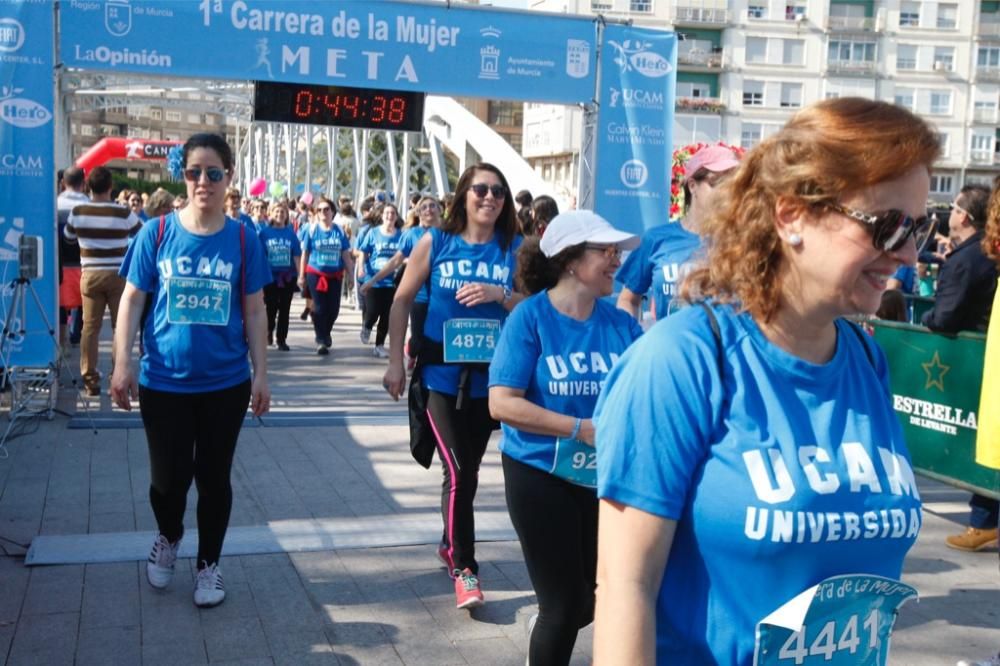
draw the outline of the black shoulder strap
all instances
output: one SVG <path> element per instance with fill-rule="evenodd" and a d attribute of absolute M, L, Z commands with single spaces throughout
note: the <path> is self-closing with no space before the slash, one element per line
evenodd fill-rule
<path fill-rule="evenodd" d="M 704 311 L 707 317 L 716 343 L 717 351 L 717 357 L 720 376 L 723 374 L 724 362 L 724 351 L 722 337 L 720 327 L 717 319 L 711 307 L 705 301 L 698 301 L 697 303 Z"/>
<path fill-rule="evenodd" d="M 845 320 L 849 327 L 855 334 L 858 338 L 872 367 L 877 369 L 876 362 L 873 352 L 870 346 L 871 342 L 867 333 L 857 324 L 849 320 Z"/>

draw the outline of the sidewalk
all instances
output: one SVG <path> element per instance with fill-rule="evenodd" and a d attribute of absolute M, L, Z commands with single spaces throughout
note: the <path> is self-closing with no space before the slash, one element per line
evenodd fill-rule
<path fill-rule="evenodd" d="M 192 605 L 193 561 L 181 559 L 173 585 L 165 593 L 152 590 L 145 581 L 143 561 L 154 524 L 148 501 L 148 464 L 142 427 L 68 430 L 65 416 L 30 424 L 38 429 L 9 442 L 10 458 L 0 461 L 0 546 L 13 556 L 0 556 L 0 664 L 395 664 L 439 666 L 449 664 L 524 664 L 525 621 L 536 607 L 518 545 L 512 536 L 479 545 L 477 556 L 488 604 L 472 613 L 455 610 L 451 582 L 436 559 L 434 546 L 362 547 L 367 543 L 384 543 L 387 522 L 404 518 L 439 529 L 439 469 L 423 470 L 409 458 L 404 405 L 391 402 L 380 387 L 385 362 L 372 358 L 357 338 L 359 315 L 346 308 L 335 332 L 332 356 L 316 357 L 307 325 L 294 318 L 290 353 L 268 350 L 276 411 L 342 415 L 347 421 L 322 427 L 247 427 L 242 431 L 233 472 L 234 494 L 233 528 L 279 533 L 296 524 L 365 526 L 352 534 L 354 548 L 339 547 L 340 532 L 324 550 L 223 557 L 228 600 L 216 609 L 201 611 Z M 902 607 L 889 663 L 910 666 L 949 664 L 962 657 L 984 657 L 1000 648 L 1000 577 L 996 552 L 966 554 L 943 547 L 944 536 L 963 528 L 966 494 L 922 478 L 919 484 L 925 507 L 923 531 L 906 562 L 904 580 L 919 589 L 922 601 Z M 37 535 L 88 535 L 150 533 L 138 561 L 26 567 L 18 555 Z M 506 515 L 499 458 L 493 441 L 482 468 L 476 511 L 482 518 Z M 589 664 L 591 628 L 581 632 L 573 664 Z M 194 537 L 194 491 L 188 509 L 186 546 Z"/>

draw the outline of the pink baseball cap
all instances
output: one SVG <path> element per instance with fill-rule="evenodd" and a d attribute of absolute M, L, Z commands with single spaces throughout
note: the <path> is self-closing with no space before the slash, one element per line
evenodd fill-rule
<path fill-rule="evenodd" d="M 685 176 L 685 182 L 689 181 L 700 169 L 704 168 L 714 172 L 723 172 L 738 166 L 739 158 L 730 148 L 720 145 L 714 145 L 702 149 L 697 152 L 684 164 Z"/>

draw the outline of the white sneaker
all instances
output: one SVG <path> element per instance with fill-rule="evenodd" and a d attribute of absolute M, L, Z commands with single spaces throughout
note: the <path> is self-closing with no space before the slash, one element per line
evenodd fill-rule
<path fill-rule="evenodd" d="M 196 606 L 204 608 L 217 606 L 225 600 L 225 594 L 222 576 L 217 563 L 203 567 L 198 571 L 194 593 L 194 602 Z"/>
<path fill-rule="evenodd" d="M 1000 666 L 1000 652 L 998 654 L 984 660 L 978 661 L 962 660 L 958 662 L 956 666 Z"/>
<path fill-rule="evenodd" d="M 382 345 L 373 347 L 373 356 L 377 358 L 384 359 L 389 357 L 389 353 Z"/>
<path fill-rule="evenodd" d="M 369 344 L 370 342 L 372 330 L 368 328 L 362 327 L 360 334 L 360 341 L 364 344 Z"/>
<path fill-rule="evenodd" d="M 162 589 L 167 587 L 171 581 L 174 573 L 178 549 L 180 544 L 180 540 L 172 544 L 160 533 L 155 540 L 147 562 L 146 572 L 148 581 L 153 588 Z"/>

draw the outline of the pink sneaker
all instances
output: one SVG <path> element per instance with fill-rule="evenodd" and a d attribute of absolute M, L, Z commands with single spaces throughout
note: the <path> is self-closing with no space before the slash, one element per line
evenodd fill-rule
<path fill-rule="evenodd" d="M 481 590 L 478 577 L 467 568 L 460 571 L 456 569 L 453 574 L 455 580 L 456 606 L 459 609 L 469 609 L 482 606 L 485 602 L 484 596 Z"/>

